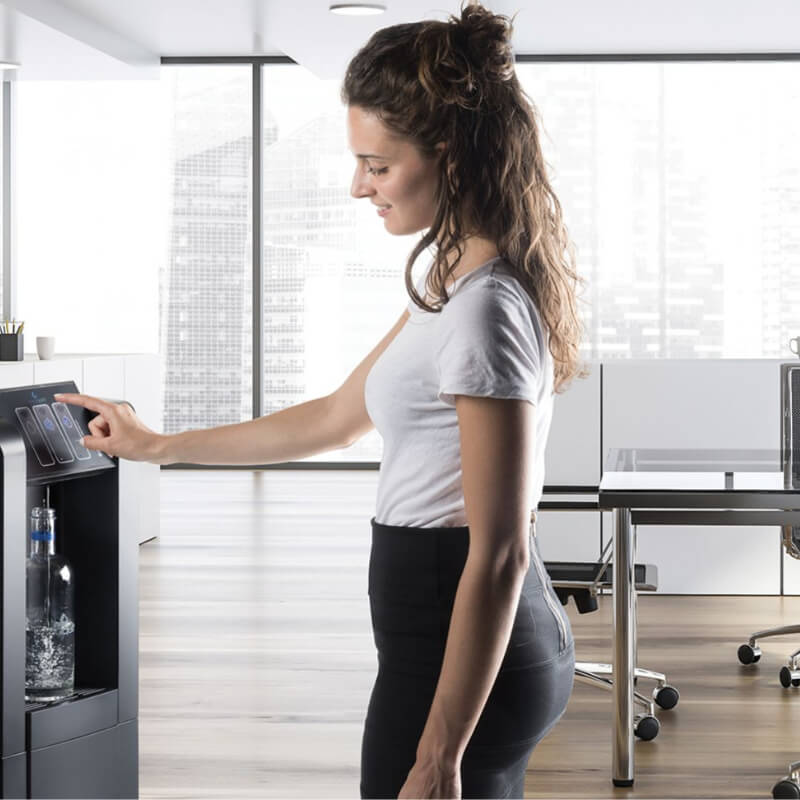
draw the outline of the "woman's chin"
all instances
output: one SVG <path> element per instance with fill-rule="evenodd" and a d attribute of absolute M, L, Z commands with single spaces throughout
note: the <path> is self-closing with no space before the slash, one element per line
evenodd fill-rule
<path fill-rule="evenodd" d="M 391 215 L 388 215 L 383 218 L 384 229 L 392 235 L 401 236 L 411 235 L 417 233 L 426 229 L 425 226 L 405 225 L 399 224 L 396 219 L 392 219 Z"/>

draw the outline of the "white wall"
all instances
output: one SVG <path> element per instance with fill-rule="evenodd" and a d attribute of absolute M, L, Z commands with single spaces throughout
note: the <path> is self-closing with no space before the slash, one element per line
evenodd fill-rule
<path fill-rule="evenodd" d="M 166 241 L 168 164 L 166 157 L 161 83 L 156 80 L 131 81 L 22 82 L 17 84 L 17 318 L 25 320 L 25 351 L 34 353 L 36 335 L 55 335 L 57 353 L 158 352 L 159 268 L 167 256 Z"/>

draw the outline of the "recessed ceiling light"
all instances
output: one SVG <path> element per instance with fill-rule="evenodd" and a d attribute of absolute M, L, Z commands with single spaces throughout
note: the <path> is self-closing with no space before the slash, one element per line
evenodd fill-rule
<path fill-rule="evenodd" d="M 373 3 L 332 3 L 329 7 L 329 11 L 336 14 L 353 16 L 374 15 L 383 13 L 386 9 L 385 4 Z"/>

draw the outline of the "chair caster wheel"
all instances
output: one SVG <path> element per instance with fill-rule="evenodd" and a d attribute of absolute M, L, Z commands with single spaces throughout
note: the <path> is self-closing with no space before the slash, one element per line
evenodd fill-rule
<path fill-rule="evenodd" d="M 796 799 L 800 798 L 800 786 L 793 781 L 786 779 L 782 779 L 773 786 L 772 793 L 772 797 L 777 799 L 780 798 Z"/>
<path fill-rule="evenodd" d="M 672 709 L 678 704 L 679 698 L 679 693 L 677 689 L 670 685 L 665 685 L 655 689 L 653 693 L 654 702 L 663 709 Z"/>
<path fill-rule="evenodd" d="M 788 688 L 792 686 L 796 687 L 800 686 L 800 670 L 794 670 L 785 666 L 780 670 L 779 679 L 784 688 Z"/>
<path fill-rule="evenodd" d="M 645 714 L 635 717 L 634 734 L 643 741 L 648 741 L 653 739 L 658 735 L 660 728 L 660 724 L 658 720 L 655 716 Z"/>
<path fill-rule="evenodd" d="M 737 653 L 739 661 L 743 664 L 757 663 L 761 656 L 761 650 L 756 646 L 752 646 L 748 644 L 742 644 L 738 649 Z"/>

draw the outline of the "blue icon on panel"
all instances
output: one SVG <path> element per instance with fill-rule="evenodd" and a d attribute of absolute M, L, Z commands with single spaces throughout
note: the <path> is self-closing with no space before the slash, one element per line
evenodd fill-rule
<path fill-rule="evenodd" d="M 45 418 L 44 423 L 45 427 L 49 430 L 53 430 L 56 428 L 53 424 L 52 420 Z"/>
<path fill-rule="evenodd" d="M 72 427 L 72 423 L 68 415 L 63 415 L 61 418 L 62 423 L 66 429 Z"/>

